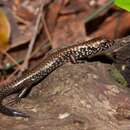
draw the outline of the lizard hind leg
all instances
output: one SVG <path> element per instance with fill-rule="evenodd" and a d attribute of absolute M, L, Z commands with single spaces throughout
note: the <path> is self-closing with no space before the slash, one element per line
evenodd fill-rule
<path fill-rule="evenodd" d="M 21 99 L 27 96 L 31 90 L 33 88 L 31 87 L 25 87 L 25 88 L 21 90 L 11 102 L 14 103 L 12 102 L 19 103 L 20 103 Z"/>
<path fill-rule="evenodd" d="M 33 88 L 31 87 L 26 87 L 19 92 L 18 93 L 15 97 L 11 99 L 12 100 L 8 102 L 4 105 L 12 105 L 16 103 L 20 103 L 21 99 L 27 96 L 31 90 Z"/>
<path fill-rule="evenodd" d="M 22 98 L 26 97 L 30 92 L 32 88 L 33 87 L 26 87 L 20 91 L 16 97 L 21 99 Z"/>

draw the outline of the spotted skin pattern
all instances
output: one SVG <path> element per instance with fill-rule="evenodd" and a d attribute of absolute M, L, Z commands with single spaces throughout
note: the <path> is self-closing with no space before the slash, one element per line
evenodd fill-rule
<path fill-rule="evenodd" d="M 59 49 L 56 51 L 47 56 L 41 64 L 33 69 L 31 72 L 26 74 L 19 79 L 12 83 L 6 86 L 2 87 L 0 87 L 0 112 L 4 114 L 9 116 L 28 117 L 25 113 L 9 108 L 2 104 L 3 99 L 10 95 L 11 95 L 14 93 L 18 93 L 17 98 L 20 99 L 24 97 L 28 90 L 37 84 L 41 81 L 53 71 L 57 68 L 64 64 L 64 63 L 72 61 L 75 63 L 77 61 L 83 58 L 90 58 L 103 53 L 106 51 L 107 51 L 113 47 L 114 43 L 114 41 L 106 39 L 100 38 L 96 38 L 91 40 L 82 42 L 77 44 L 73 45 L 60 49 Z"/>

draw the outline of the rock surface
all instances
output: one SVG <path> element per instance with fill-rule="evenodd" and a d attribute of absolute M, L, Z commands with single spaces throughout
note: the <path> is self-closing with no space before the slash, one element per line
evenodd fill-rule
<path fill-rule="evenodd" d="M 38 85 L 34 87 L 28 97 L 22 100 L 20 104 L 14 105 L 10 107 L 16 108 L 29 114 L 31 118 L 22 118 L 8 117 L 4 115 L 0 114 L 1 117 L 0 122 L 0 130 L 111 130 L 129 130 L 130 128 L 129 124 L 130 120 L 126 119 L 121 115 L 120 106 L 125 105 L 130 103 L 130 96 L 128 96 L 128 92 L 120 87 L 120 85 L 113 80 L 110 76 L 108 70 L 112 66 L 110 65 L 97 62 L 91 62 L 93 63 L 77 64 L 66 64 L 60 67 L 54 71 Z"/>

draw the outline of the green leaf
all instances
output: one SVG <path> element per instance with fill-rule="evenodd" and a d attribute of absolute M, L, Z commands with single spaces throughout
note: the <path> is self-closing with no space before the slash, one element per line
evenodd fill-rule
<path fill-rule="evenodd" d="M 130 0 L 115 0 L 115 5 L 117 5 L 119 7 L 128 11 L 130 11 Z"/>

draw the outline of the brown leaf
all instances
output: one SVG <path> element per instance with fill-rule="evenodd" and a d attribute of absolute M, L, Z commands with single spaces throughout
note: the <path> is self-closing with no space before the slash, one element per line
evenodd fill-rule
<path fill-rule="evenodd" d="M 58 48 L 65 45 L 65 47 L 68 43 L 68 45 L 73 41 L 75 41 L 79 39 L 84 39 L 85 37 L 85 31 L 84 24 L 83 20 L 81 20 L 75 17 L 75 15 L 71 15 L 69 16 L 62 16 L 59 20 L 57 26 L 53 35 L 52 47 L 54 48 Z"/>
<path fill-rule="evenodd" d="M 117 16 L 108 17 L 105 21 L 96 32 L 91 35 L 95 37 L 100 36 L 104 36 L 109 38 L 113 38 L 120 37 L 124 35 L 125 35 L 125 34 L 129 29 L 130 31 L 130 13 L 124 12 L 125 13 L 121 13 Z"/>

